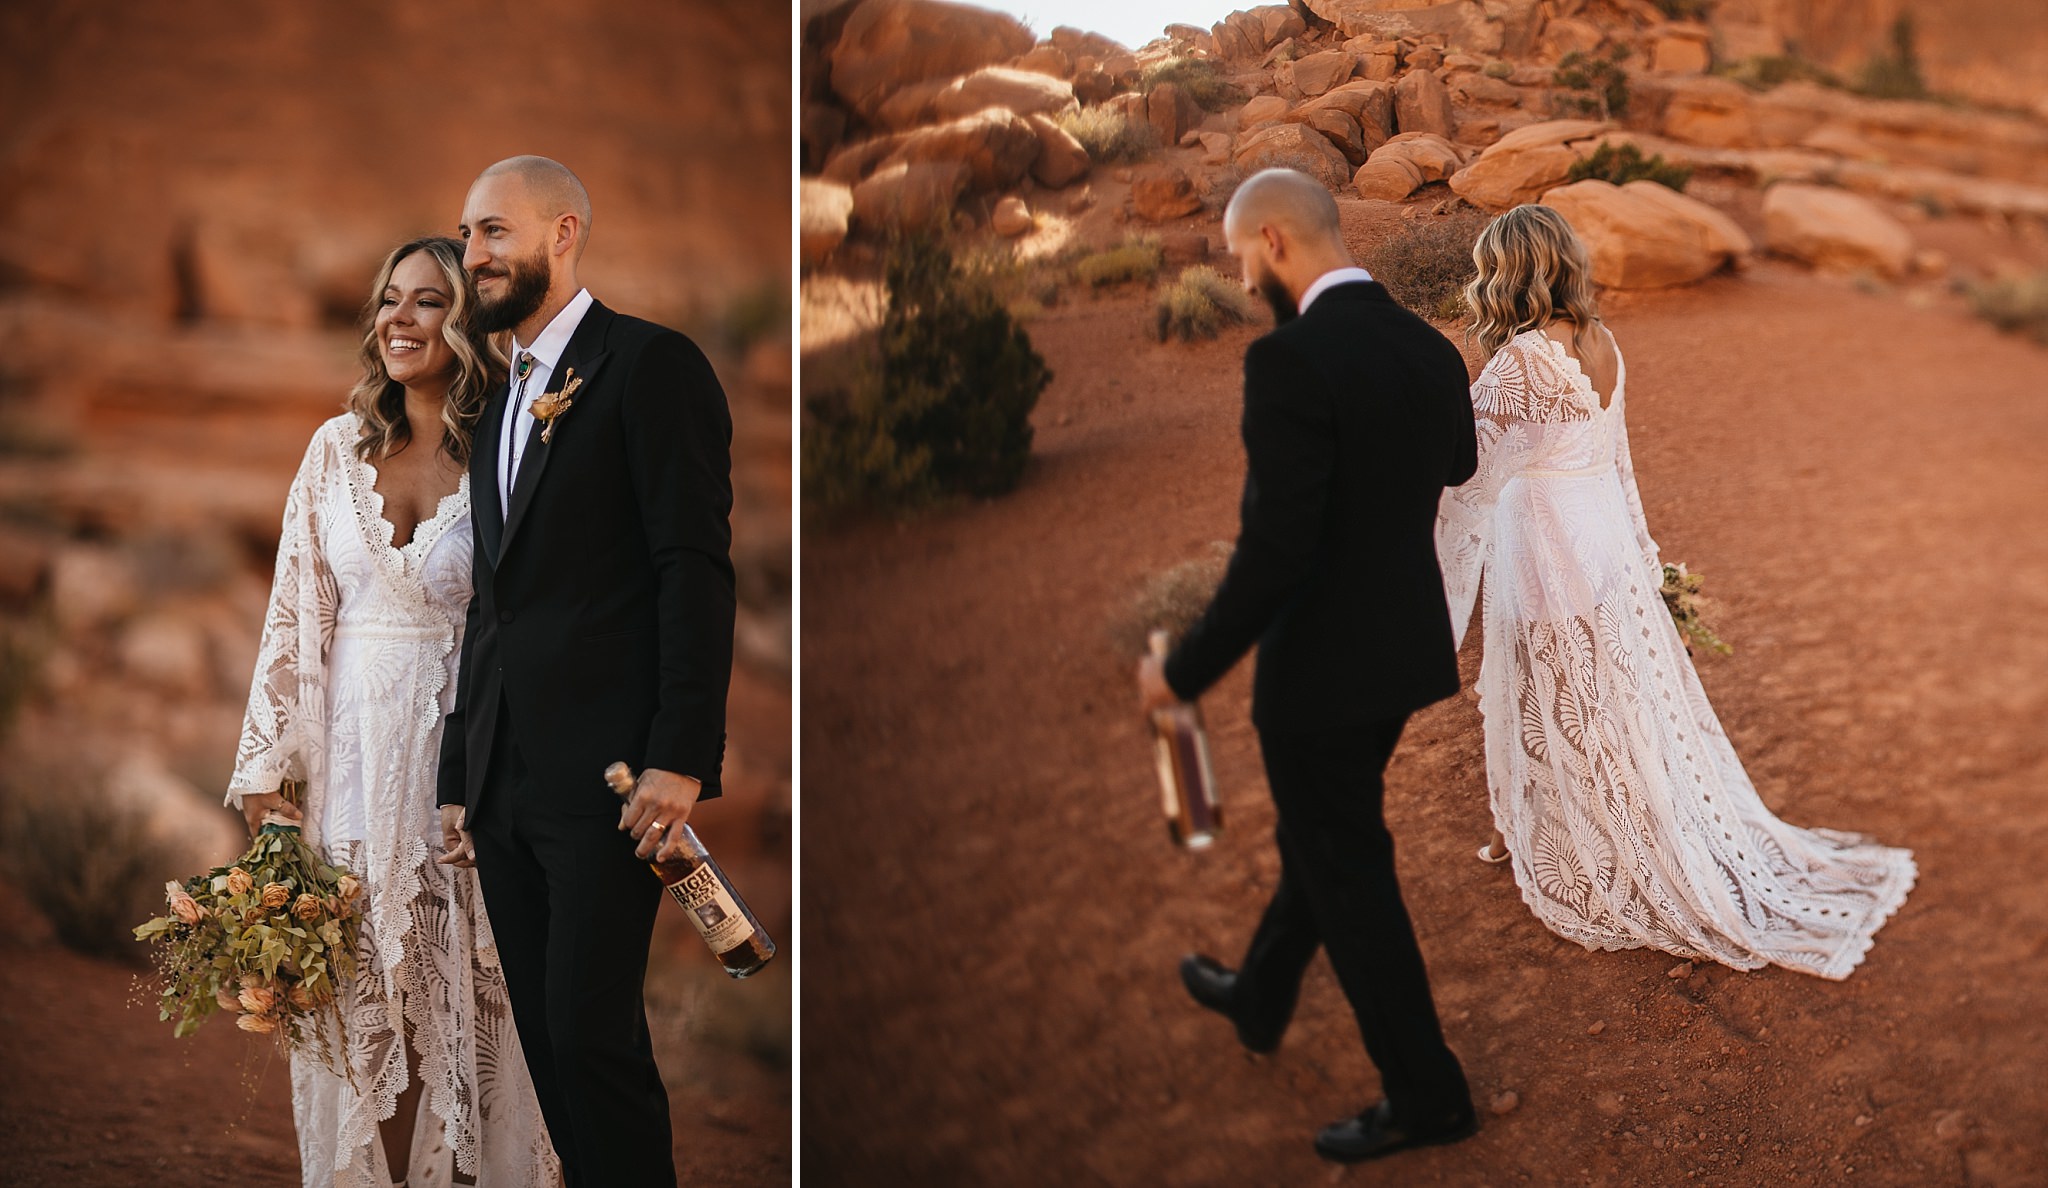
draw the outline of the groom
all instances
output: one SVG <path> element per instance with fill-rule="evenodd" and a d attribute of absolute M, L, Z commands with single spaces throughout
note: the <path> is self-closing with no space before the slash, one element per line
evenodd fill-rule
<path fill-rule="evenodd" d="M 1138 671 L 1147 710 L 1196 698 L 1258 644 L 1252 712 L 1278 817 L 1279 883 L 1237 972 L 1201 955 L 1183 959 L 1182 980 L 1197 1002 L 1230 1018 L 1242 1045 L 1258 1053 L 1275 1050 L 1291 1017 L 1303 973 L 1319 946 L 1325 949 L 1381 1077 L 1385 1101 L 1320 1131 L 1314 1147 L 1327 1160 L 1353 1162 L 1467 1137 L 1478 1127 L 1462 1068 L 1442 1037 L 1423 962 L 1397 883 L 1392 840 L 1382 820 L 1383 771 L 1410 713 L 1459 689 L 1455 650 L 1433 539 L 1441 491 L 1473 476 L 1478 456 L 1464 363 L 1458 350 L 1353 264 L 1330 193 L 1303 173 L 1274 168 L 1240 186 L 1225 213 L 1225 236 L 1250 288 L 1267 298 L 1280 325 L 1247 349 L 1242 430 L 1248 462 L 1239 539 L 1213 602 L 1164 664 L 1148 658 Z"/>
<path fill-rule="evenodd" d="M 682 334 L 604 308 L 576 280 L 592 222 L 589 199 L 577 177 L 556 161 L 527 155 L 491 165 L 470 188 L 460 224 L 483 330 L 511 332 L 512 377 L 476 420 L 470 467 L 475 575 L 454 706 L 445 723 L 438 783 L 447 863 L 477 867 L 525 1058 L 569 1188 L 672 1188 L 675 1182 L 668 1100 L 653 1058 L 641 992 L 661 885 L 642 859 L 668 856 L 695 802 L 718 796 L 735 607 L 728 521 L 730 421 L 722 389 L 701 352 Z M 641 773 L 636 794 L 623 808 L 601 775 L 617 759 Z"/>

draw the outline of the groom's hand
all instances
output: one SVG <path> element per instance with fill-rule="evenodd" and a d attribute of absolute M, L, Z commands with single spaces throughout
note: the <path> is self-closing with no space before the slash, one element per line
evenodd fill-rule
<path fill-rule="evenodd" d="M 450 865 L 462 868 L 475 868 L 473 841 L 464 827 L 466 819 L 466 809 L 462 804 L 441 805 L 440 814 L 445 854 L 436 859 L 439 864 Z"/>
<path fill-rule="evenodd" d="M 1180 700 L 1166 680 L 1163 660 L 1153 656 L 1146 656 L 1138 663 L 1137 676 L 1142 711 L 1147 714 L 1179 704 Z"/>
<path fill-rule="evenodd" d="M 688 818 L 701 791 L 701 783 L 696 779 L 649 767 L 641 772 L 633 794 L 624 807 L 619 828 L 628 832 L 639 842 L 634 854 L 643 860 L 664 861 L 681 848 L 674 838 Z"/>

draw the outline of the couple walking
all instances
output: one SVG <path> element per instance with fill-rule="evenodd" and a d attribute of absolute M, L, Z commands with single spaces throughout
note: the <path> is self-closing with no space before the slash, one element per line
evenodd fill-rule
<path fill-rule="evenodd" d="M 349 409 L 317 430 L 288 495 L 271 598 L 229 799 L 256 825 L 269 811 L 299 816 L 307 840 L 359 876 L 366 890 L 357 978 L 341 993 L 349 1077 L 304 1056 L 292 1060 L 293 1106 L 307 1188 L 368 1188 L 479 1183 L 489 1188 L 673 1186 L 669 1103 L 652 1053 L 641 993 L 661 885 L 646 868 L 699 800 L 718 796 L 735 603 L 728 522 L 730 422 L 722 389 L 702 353 L 682 334 L 608 310 L 576 281 L 592 222 L 589 196 L 571 171 L 547 158 L 516 157 L 491 166 L 469 189 L 459 239 L 416 239 L 390 252 L 371 290 Z M 617 759 L 643 772 L 624 809 L 601 775 Z M 276 794 L 287 777 L 306 783 L 298 811 Z M 491 336 L 510 332 L 509 358 Z"/>
<path fill-rule="evenodd" d="M 1646 947 L 1750 970 L 1770 963 L 1836 980 L 1848 976 L 1914 884 L 1912 855 L 1849 834 L 1787 826 L 1764 807 L 1714 714 L 1661 598 L 1662 572 L 1634 477 L 1625 425 L 1626 363 L 1594 307 L 1587 252 L 1560 215 L 1544 206 L 1519 206 L 1490 223 L 1474 247 L 1473 336 L 1489 359 L 1469 389 L 1460 351 L 1353 264 L 1330 193 L 1303 173 L 1269 169 L 1238 189 L 1224 218 L 1228 245 L 1281 324 L 1246 351 L 1243 435 L 1248 461 L 1240 537 L 1212 603 L 1170 657 L 1142 662 L 1137 679 L 1147 709 L 1196 698 L 1258 644 L 1252 712 L 1277 813 L 1281 878 L 1238 970 L 1192 955 L 1180 967 L 1190 995 L 1231 1020 L 1244 1047 L 1264 1053 L 1279 1046 L 1309 960 L 1324 947 L 1379 1071 L 1386 1100 L 1317 1134 L 1317 1153 L 1344 1163 L 1464 1138 L 1478 1129 L 1466 1078 L 1439 1027 L 1423 963 L 1395 876 L 1393 842 L 1382 820 L 1383 771 L 1410 713 L 1458 691 L 1457 651 L 1477 600 L 1484 646 L 1478 686 L 1495 838 L 1479 856 L 1510 863 L 1524 899 L 1549 929 L 1592 950 Z"/>

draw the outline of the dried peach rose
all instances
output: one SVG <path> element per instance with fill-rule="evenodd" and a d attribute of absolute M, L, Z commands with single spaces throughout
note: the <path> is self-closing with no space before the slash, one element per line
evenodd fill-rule
<path fill-rule="evenodd" d="M 253 887 L 253 877 L 239 866 L 231 870 L 227 876 L 226 889 L 232 895 L 244 895 Z"/>
<path fill-rule="evenodd" d="M 244 1014 L 239 1016 L 236 1021 L 238 1028 L 253 1033 L 268 1034 L 275 1031 L 277 1024 L 275 1019 L 267 1016 L 256 1014 Z"/>
<path fill-rule="evenodd" d="M 268 987 L 259 985 L 242 990 L 239 996 L 239 1002 L 245 1011 L 255 1014 L 269 1013 L 277 1004 L 278 994 Z"/>
<path fill-rule="evenodd" d="M 343 874 L 336 884 L 338 894 L 346 901 L 353 901 L 361 893 L 361 883 L 354 875 Z"/>
<path fill-rule="evenodd" d="M 284 907 L 292 898 L 290 889 L 282 883 L 272 882 L 264 887 L 261 898 L 261 903 L 265 908 L 274 909 Z"/>
<path fill-rule="evenodd" d="M 323 910 L 322 904 L 319 898 L 309 893 L 301 893 L 294 902 L 292 908 L 293 914 L 302 920 L 309 921 L 317 919 Z"/>
<path fill-rule="evenodd" d="M 242 1009 L 238 995 L 225 986 L 217 989 L 215 997 L 218 1004 L 222 1009 L 232 1012 L 240 1013 Z"/>

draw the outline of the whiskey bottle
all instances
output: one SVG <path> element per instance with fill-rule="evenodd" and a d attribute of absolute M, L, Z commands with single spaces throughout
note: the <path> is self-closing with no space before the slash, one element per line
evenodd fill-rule
<path fill-rule="evenodd" d="M 1198 704 L 1182 703 L 1152 712 L 1155 741 L 1155 758 L 1169 834 L 1176 843 L 1187 849 L 1203 849 L 1213 843 L 1223 826 L 1209 745 Z M 1167 653 L 1167 634 L 1162 630 L 1150 632 L 1149 644 L 1152 655 L 1164 659 Z"/>
<path fill-rule="evenodd" d="M 709 947 L 734 979 L 746 978 L 762 969 L 776 953 L 776 946 L 686 822 L 672 827 L 679 840 L 679 849 L 668 859 L 648 863 L 675 900 L 681 905 Z M 631 797 L 637 780 L 626 763 L 614 762 L 603 773 L 607 782 L 621 797 Z"/>

